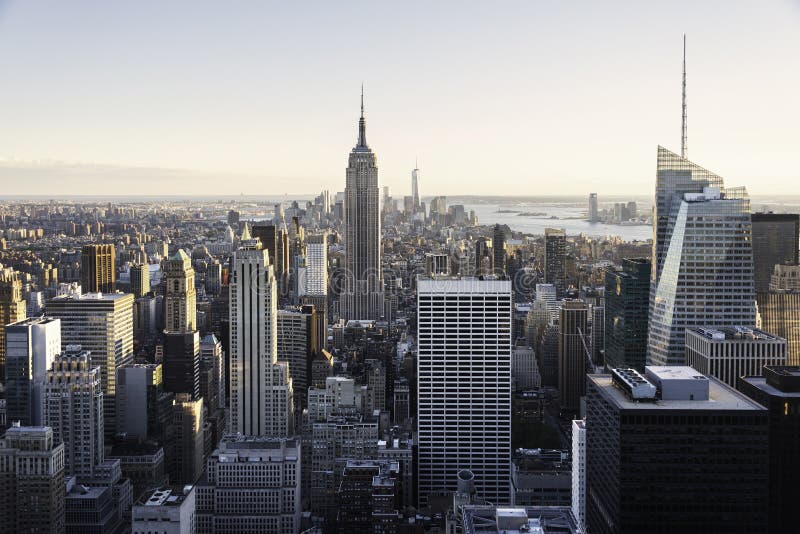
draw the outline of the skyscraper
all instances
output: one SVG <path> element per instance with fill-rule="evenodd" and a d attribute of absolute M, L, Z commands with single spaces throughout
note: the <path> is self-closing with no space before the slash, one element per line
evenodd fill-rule
<path fill-rule="evenodd" d="M 755 213 L 751 215 L 752 225 L 752 241 L 755 288 L 755 292 L 765 292 L 769 290 L 770 280 L 776 265 L 797 265 L 800 259 L 798 255 L 798 246 L 800 246 L 800 215 L 796 214 Z"/>
<path fill-rule="evenodd" d="M 13 425 L 0 440 L 0 524 L 5 532 L 14 532 L 60 534 L 65 532 L 65 478 L 64 445 L 55 442 L 52 429 L 48 427 L 28 427 Z"/>
<path fill-rule="evenodd" d="M 585 387 L 587 366 L 589 361 L 587 337 L 588 307 L 585 302 L 578 300 L 565 300 L 560 308 L 559 333 L 559 358 L 558 362 L 559 398 L 561 411 L 577 415 L 580 410 L 580 398 L 585 395 Z"/>
<path fill-rule="evenodd" d="M 277 348 L 278 360 L 288 365 L 293 387 L 295 402 L 295 409 L 299 414 L 307 405 L 307 392 L 309 385 L 309 373 L 313 349 L 316 343 L 315 338 L 317 331 L 315 323 L 317 319 L 312 308 L 305 310 L 277 310 Z"/>
<path fill-rule="evenodd" d="M 137 264 L 130 267 L 130 279 L 131 293 L 137 298 L 143 297 L 145 295 L 150 292 L 149 264 Z"/>
<path fill-rule="evenodd" d="M 552 284 L 556 287 L 558 299 L 563 297 L 567 288 L 566 277 L 566 232 L 562 229 L 545 228 L 545 283 Z"/>
<path fill-rule="evenodd" d="M 787 340 L 787 365 L 800 365 L 800 291 L 788 289 L 772 289 L 766 292 L 761 292 L 757 294 L 758 309 L 761 322 L 760 326 L 762 330 L 778 336 Z"/>
<path fill-rule="evenodd" d="M 589 199 L 588 222 L 594 223 L 599 221 L 598 206 L 598 202 L 597 193 L 590 193 Z"/>
<path fill-rule="evenodd" d="M 230 415 L 232 431 L 257 436 L 286 436 L 291 433 L 293 426 L 292 384 L 287 364 L 277 362 L 277 294 L 276 281 L 267 251 L 259 248 L 254 239 L 235 252 L 233 256 L 230 289 Z"/>
<path fill-rule="evenodd" d="M 637 258 L 635 259 L 623 259 L 622 270 L 608 270 L 605 274 L 605 354 L 606 368 L 634 368 L 643 373 L 646 361 L 651 262 L 649 258 Z"/>
<path fill-rule="evenodd" d="M 45 424 L 52 428 L 55 442 L 64 444 L 66 474 L 75 475 L 82 479 L 93 479 L 95 466 L 103 462 L 104 456 L 104 442 L 103 397 L 100 378 L 100 368 L 90 364 L 90 355 L 79 346 L 71 345 L 55 359 L 51 368 L 46 374 L 44 401 Z"/>
<path fill-rule="evenodd" d="M 26 318 L 26 304 L 22 295 L 22 284 L 18 274 L 10 267 L 8 268 L 0 268 L 0 383 L 5 383 L 6 372 L 5 367 L 5 331 L 4 326 L 8 324 L 20 321 Z"/>
<path fill-rule="evenodd" d="M 7 418 L 9 422 L 19 421 L 22 426 L 44 426 L 43 402 L 46 373 L 61 350 L 61 322 L 57 319 L 40 317 L 27 319 L 5 326 L 6 360 L 7 377 L 6 382 L 6 398 Z"/>
<path fill-rule="evenodd" d="M 655 293 L 651 293 L 651 310 L 648 334 L 648 363 L 659 365 L 683 365 L 685 361 L 685 331 L 687 327 L 755 326 L 756 319 L 753 283 L 750 210 L 750 203 L 744 188 L 722 190 L 707 186 L 702 193 L 685 193 L 682 199 L 673 198 L 671 212 L 665 232 L 670 237 L 669 248 L 664 258 Z"/>
<path fill-rule="evenodd" d="M 107 294 L 90 293 L 79 295 L 66 295 L 54 298 L 47 303 L 46 311 L 48 316 L 61 319 L 61 336 L 63 345 L 79 345 L 90 353 L 90 364 L 100 368 L 101 384 L 104 396 L 104 411 L 106 439 L 110 440 L 115 432 L 115 416 L 116 372 L 117 368 L 131 362 L 133 358 L 133 306 L 134 298 L 132 294 L 115 293 Z"/>
<path fill-rule="evenodd" d="M 165 295 L 164 299 L 165 313 L 164 319 L 166 332 L 172 332 L 183 333 L 196 331 L 196 303 L 195 272 L 191 265 L 191 259 L 184 250 L 180 249 L 166 262 L 164 275 L 165 279 Z"/>
<path fill-rule="evenodd" d="M 589 375 L 587 384 L 586 419 L 586 529 L 593 534 L 629 533 L 767 532 L 768 464 L 767 410 L 719 381 L 702 376 L 694 368 L 681 366 L 647 367 L 645 377 L 632 370 L 614 370 L 611 375 Z"/>
<path fill-rule="evenodd" d="M 345 320 L 354 319 L 379 319 L 384 313 L 384 292 L 381 265 L 381 235 L 379 205 L 378 172 L 375 154 L 367 145 L 362 91 L 361 116 L 359 122 L 359 134 L 357 145 L 351 150 L 346 176 L 345 201 L 345 288 L 341 296 L 341 315 Z"/>
<path fill-rule="evenodd" d="M 419 168 L 415 163 L 415 167 L 412 171 L 412 187 L 413 209 L 415 213 L 419 211 L 421 206 L 420 206 L 419 183 Z"/>
<path fill-rule="evenodd" d="M 83 292 L 101 292 L 110 293 L 115 291 L 116 285 L 116 259 L 115 246 L 111 244 L 102 245 L 96 244 L 94 245 L 83 245 L 81 253 L 81 284 Z"/>
<path fill-rule="evenodd" d="M 493 229 L 492 249 L 493 257 L 493 266 L 494 274 L 503 278 L 506 274 L 505 269 L 506 257 L 505 244 L 506 238 L 504 229 L 498 224 L 496 224 Z"/>
<path fill-rule="evenodd" d="M 478 493 L 482 498 L 497 504 L 511 502 L 510 432 L 511 428 L 512 304 L 511 281 L 465 279 L 418 279 L 418 311 L 418 494 L 420 506 L 428 505 L 433 494 L 440 491 L 455 491 L 458 471 L 468 469 L 475 473 Z M 458 319 L 451 319 L 450 314 L 458 314 Z"/>

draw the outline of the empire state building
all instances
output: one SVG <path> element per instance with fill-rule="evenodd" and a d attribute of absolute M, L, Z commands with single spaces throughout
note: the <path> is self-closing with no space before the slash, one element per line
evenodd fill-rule
<path fill-rule="evenodd" d="M 381 265 L 381 238 L 379 204 L 378 171 L 375 154 L 367 145 L 362 87 L 361 104 L 361 116 L 359 120 L 359 134 L 357 144 L 351 151 L 346 172 L 345 205 L 345 222 L 346 270 L 345 287 L 341 297 L 341 317 L 346 320 L 356 319 L 371 320 L 379 319 L 383 315 L 384 305 L 384 292 Z"/>

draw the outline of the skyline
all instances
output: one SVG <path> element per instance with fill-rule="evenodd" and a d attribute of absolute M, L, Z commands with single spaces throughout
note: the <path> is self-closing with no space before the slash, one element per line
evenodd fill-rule
<path fill-rule="evenodd" d="M 649 6 L 630 6 L 625 10 L 582 4 L 556 7 L 516 4 L 502 11 L 488 6 L 415 6 L 396 14 L 384 6 L 348 4 L 345 9 L 321 4 L 301 15 L 282 5 L 241 6 L 232 12 L 204 2 L 118 6 L 48 2 L 0 2 L 0 64 L 9 75 L 0 88 L 7 128 L 0 132 L 0 177 L 6 181 L 5 195 L 66 194 L 89 190 L 102 194 L 178 194 L 190 187 L 203 196 L 235 180 L 231 195 L 294 195 L 343 190 L 344 155 L 355 145 L 360 83 L 364 83 L 371 144 L 379 155 L 380 186 L 388 185 L 395 198 L 410 194 L 412 169 L 419 158 L 421 195 L 452 194 L 548 195 L 547 183 L 559 182 L 558 194 L 651 195 L 654 187 L 654 157 L 657 145 L 680 151 L 682 35 L 686 32 L 689 159 L 744 186 L 755 196 L 776 194 L 795 182 L 793 125 L 800 120 L 800 105 L 792 95 L 800 60 L 790 52 L 797 49 L 800 7 L 783 1 L 766 10 L 747 4 L 672 5 L 655 13 Z"/>

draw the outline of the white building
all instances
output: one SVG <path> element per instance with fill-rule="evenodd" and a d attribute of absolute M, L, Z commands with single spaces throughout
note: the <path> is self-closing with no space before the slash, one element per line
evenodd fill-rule
<path fill-rule="evenodd" d="M 760 376 L 764 365 L 775 366 L 787 366 L 787 340 L 757 329 L 742 327 L 721 327 L 719 328 L 687 328 L 685 346 L 687 364 L 706 376 L 713 376 L 736 389 L 739 377 L 746 376 Z"/>
<path fill-rule="evenodd" d="M 132 507 L 132 534 L 196 534 L 196 494 L 194 486 L 188 485 L 181 489 L 164 488 L 149 492 L 138 502 Z"/>
<path fill-rule="evenodd" d="M 251 240 L 234 253 L 231 276 L 229 309 L 230 323 L 230 422 L 232 431 L 247 435 L 262 436 L 289 436 L 293 430 L 293 410 L 292 385 L 288 365 L 277 361 L 277 287 L 273 269 L 266 249 L 259 249 L 257 240 Z"/>
<path fill-rule="evenodd" d="M 300 526 L 301 505 L 300 498 L 300 469 L 301 447 L 298 439 L 255 437 L 236 435 L 227 435 L 221 440 L 219 447 L 208 458 L 206 471 L 196 485 L 197 534 L 248 534 L 254 532 L 266 532 L 278 534 L 298 534 Z"/>
<path fill-rule="evenodd" d="M 585 530 L 586 490 L 586 431 L 585 420 L 572 420 L 572 511 L 575 518 L 583 530 Z"/>
<path fill-rule="evenodd" d="M 512 306 L 511 281 L 467 279 L 421 279 L 417 281 L 418 295 L 418 496 L 421 507 L 427 505 L 432 494 L 442 491 L 455 491 L 457 473 L 464 468 L 474 472 L 479 497 L 497 504 L 513 503 L 511 487 L 510 432 L 511 428 Z"/>
<path fill-rule="evenodd" d="M 327 234 L 309 236 L 306 245 L 306 275 L 304 292 L 299 296 L 317 296 L 326 297 L 328 293 L 327 250 Z"/>
<path fill-rule="evenodd" d="M 61 322 L 57 319 L 39 317 L 25 319 L 5 326 L 5 342 L 6 346 L 5 361 L 7 416 L 8 422 L 20 421 L 21 426 L 44 426 L 43 396 L 46 373 L 61 350 Z"/>
<path fill-rule="evenodd" d="M 66 474 L 77 475 L 81 480 L 93 478 L 95 466 L 103 462 L 104 456 L 104 442 L 103 395 L 101 387 L 99 367 L 90 365 L 90 354 L 79 346 L 68 346 L 65 352 L 55 358 L 51 369 L 46 372 L 44 410 L 45 425 L 52 428 L 54 437 L 56 443 L 64 443 Z"/>

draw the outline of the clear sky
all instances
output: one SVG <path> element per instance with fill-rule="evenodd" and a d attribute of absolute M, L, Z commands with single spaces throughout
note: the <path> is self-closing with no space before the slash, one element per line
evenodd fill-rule
<path fill-rule="evenodd" d="M 377 153 L 381 185 L 389 185 L 394 197 L 410 194 L 410 172 L 419 157 L 422 194 L 519 194 L 652 193 L 657 144 L 679 150 L 681 34 L 688 33 L 689 158 L 725 177 L 728 185 L 745 185 L 753 194 L 800 193 L 800 5 L 799 1 L 543 2 L 405 2 L 165 1 L 0 0 L 0 179 L 4 194 L 120 193 L 277 194 L 343 190 L 348 152 L 356 141 L 360 83 L 365 85 L 368 142 Z"/>

